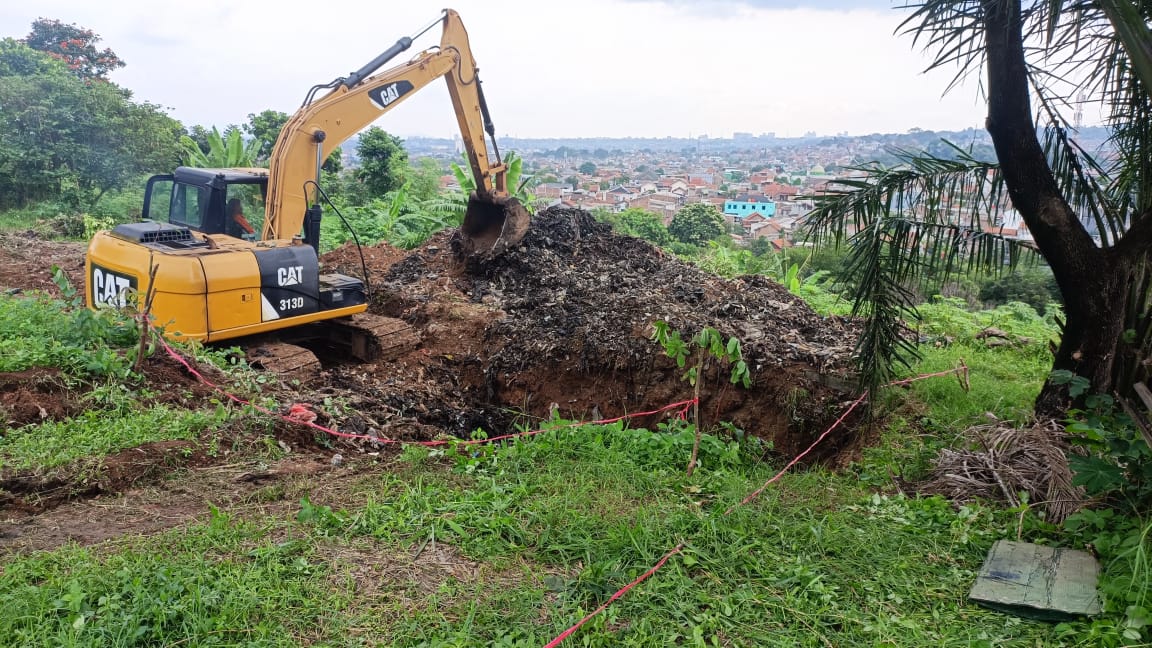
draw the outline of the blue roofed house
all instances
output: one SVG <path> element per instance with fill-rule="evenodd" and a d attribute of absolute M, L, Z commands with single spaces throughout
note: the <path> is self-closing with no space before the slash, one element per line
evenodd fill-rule
<path fill-rule="evenodd" d="M 726 216 L 730 216 L 738 223 L 745 218 L 754 214 L 758 214 L 764 218 L 770 218 L 776 215 L 776 203 L 761 195 L 742 194 L 733 199 L 725 201 L 723 211 Z"/>

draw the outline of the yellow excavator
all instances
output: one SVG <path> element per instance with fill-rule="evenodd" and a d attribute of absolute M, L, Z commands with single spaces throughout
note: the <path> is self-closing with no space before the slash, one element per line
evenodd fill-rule
<path fill-rule="evenodd" d="M 490 258 L 519 243 L 529 227 L 530 214 L 509 192 L 491 121 L 464 26 L 457 13 L 449 9 L 412 37 L 405 37 L 355 72 L 310 90 L 301 108 L 285 124 L 274 146 L 268 169 L 248 168 L 214 169 L 184 167 L 148 179 L 141 222 L 120 225 L 92 237 L 85 259 L 88 307 L 123 307 L 149 296 L 152 319 L 174 338 L 211 342 L 257 335 L 293 342 L 322 337 L 344 344 L 353 355 L 371 360 L 374 338 L 392 332 L 401 324 L 366 315 L 368 297 L 364 280 L 321 271 L 318 256 L 323 193 L 320 186 L 320 168 L 333 149 L 438 77 L 445 78 L 476 185 L 460 229 L 461 253 L 473 260 Z M 440 44 L 393 68 L 373 74 L 412 45 L 413 40 L 440 24 L 443 29 Z M 263 218 L 254 225 L 242 214 L 246 205 L 250 213 L 263 207 Z M 492 139 L 493 155 L 489 155 L 485 133 Z"/>

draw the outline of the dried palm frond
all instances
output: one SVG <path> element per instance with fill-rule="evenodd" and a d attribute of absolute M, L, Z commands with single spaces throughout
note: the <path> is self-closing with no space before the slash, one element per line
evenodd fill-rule
<path fill-rule="evenodd" d="M 1067 435 L 1057 421 L 1038 421 L 1026 427 L 1017 427 L 1007 422 L 999 422 L 970 428 L 966 433 L 972 443 L 965 449 L 946 449 L 942 451 L 929 478 L 918 486 L 918 492 L 942 495 L 954 501 L 969 501 L 977 499 L 1006 502 L 1014 507 L 1022 504 L 1020 493 L 1027 493 L 1029 505 L 1042 512 L 1046 520 L 1058 524 L 1089 501 L 1082 488 L 1072 484 L 1073 475 L 1067 460 L 1067 453 L 1071 451 Z"/>

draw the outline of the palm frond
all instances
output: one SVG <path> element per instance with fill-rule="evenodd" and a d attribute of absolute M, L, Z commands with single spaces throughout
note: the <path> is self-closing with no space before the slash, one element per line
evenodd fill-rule
<path fill-rule="evenodd" d="M 912 9 L 913 13 L 898 26 L 897 32 L 912 37 L 914 46 L 919 46 L 932 56 L 926 71 L 954 65 L 957 71 L 947 87 L 945 94 L 974 74 L 978 74 L 984 63 L 984 46 L 983 3 L 979 0 L 930 0 L 925 2 L 900 5 L 898 9 Z"/>
<path fill-rule="evenodd" d="M 1028 243 L 1003 237 L 994 227 L 1008 208 L 1006 192 L 997 164 L 977 159 L 966 151 L 954 146 L 955 159 L 898 151 L 902 164 L 899 168 L 885 168 L 875 165 L 854 169 L 871 174 L 863 178 L 840 180 L 826 195 L 818 197 L 816 209 L 806 217 L 805 228 L 810 239 L 818 243 L 848 244 L 850 250 L 844 279 L 856 286 L 852 314 L 867 318 L 857 349 L 857 366 L 863 387 L 871 389 L 888 381 L 896 364 L 908 364 L 917 357 L 916 342 L 909 338 L 906 322 L 918 319 L 915 304 L 933 283 L 941 283 L 956 272 L 998 272 L 1016 265 L 1022 254 L 1032 253 Z"/>

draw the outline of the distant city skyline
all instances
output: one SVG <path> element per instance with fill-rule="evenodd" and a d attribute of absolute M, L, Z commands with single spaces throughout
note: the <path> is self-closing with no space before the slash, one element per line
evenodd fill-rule
<path fill-rule="evenodd" d="M 736 132 L 794 137 L 811 131 L 819 135 L 903 132 L 911 128 L 954 130 L 982 127 L 985 109 L 972 82 L 942 97 L 952 71 L 922 73 L 928 58 L 913 49 L 911 38 L 893 34 L 906 12 L 881 2 L 830 0 L 803 3 L 766 0 L 589 0 L 579 3 L 460 0 L 454 4 L 468 30 L 499 137 L 731 137 Z M 133 91 L 137 99 L 159 104 L 183 124 L 225 127 L 269 108 L 292 114 L 310 86 L 345 75 L 438 16 L 443 4 L 424 0 L 388 4 L 341 0 L 323 3 L 201 0 L 193 12 L 178 4 L 131 1 L 99 4 L 74 0 L 42 0 L 36 3 L 5 3 L 0 10 L 0 36 L 22 38 L 37 17 L 54 18 L 91 28 L 128 63 L 111 80 Z M 450 137 L 458 131 L 444 84 L 436 82 L 381 118 L 376 125 L 400 136 Z M 438 30 L 433 29 L 390 66 L 438 43 Z"/>

